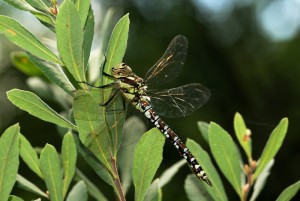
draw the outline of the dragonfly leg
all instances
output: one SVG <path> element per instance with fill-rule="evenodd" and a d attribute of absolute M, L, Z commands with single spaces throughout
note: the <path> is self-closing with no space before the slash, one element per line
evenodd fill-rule
<path fill-rule="evenodd" d="M 114 86 L 115 85 L 114 81 L 113 83 L 106 84 L 108 85 L 96 86 L 83 81 L 77 81 L 77 83 L 83 83 L 89 86 L 96 88 L 102 88 L 100 89 L 105 88 L 106 88 Z"/>
<path fill-rule="evenodd" d="M 115 91 L 104 104 L 100 104 L 100 106 L 106 106 L 118 95 L 119 91 L 119 89 Z"/>

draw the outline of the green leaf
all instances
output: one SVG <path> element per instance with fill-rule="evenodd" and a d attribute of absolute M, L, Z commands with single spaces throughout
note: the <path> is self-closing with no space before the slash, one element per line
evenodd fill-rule
<path fill-rule="evenodd" d="M 49 9 L 47 5 L 41 0 L 24 0 L 33 7 L 37 9 L 38 10 L 45 12 L 49 12 Z"/>
<path fill-rule="evenodd" d="M 73 95 L 73 93 L 75 90 L 74 86 L 72 84 L 69 80 L 64 72 L 60 66 L 54 63 L 49 62 L 41 60 L 38 58 L 32 55 L 28 54 L 28 57 L 33 64 L 42 71 L 45 76 L 51 81 L 57 85 L 67 93 L 71 95 Z"/>
<path fill-rule="evenodd" d="M 89 179 L 78 169 L 76 171 L 76 175 L 75 180 L 79 181 L 82 180 L 84 181 L 87 187 L 88 191 L 88 192 L 95 200 L 100 201 L 108 201 L 108 200 L 103 194 Z"/>
<path fill-rule="evenodd" d="M 69 72 L 71 73 L 75 80 L 80 81 L 86 81 L 85 76 L 85 70 L 83 64 L 83 53 L 82 49 L 83 45 L 83 28 L 81 25 L 81 20 L 74 4 L 69 0 L 65 0 L 62 4 L 59 12 L 57 16 L 56 23 L 57 43 L 59 52 L 61 57 L 65 64 Z M 82 85 L 85 87 L 87 85 Z"/>
<path fill-rule="evenodd" d="M 10 195 L 8 201 L 22 201 L 24 200 L 16 196 L 12 195 Z"/>
<path fill-rule="evenodd" d="M 13 64 L 16 68 L 25 74 L 29 76 L 36 76 L 40 77 L 43 75 L 41 71 L 31 62 L 29 60 L 26 54 L 27 53 L 21 52 L 13 52 L 10 57 Z"/>
<path fill-rule="evenodd" d="M 36 11 L 38 10 L 36 10 L 30 5 L 24 1 L 9 0 L 5 0 L 3 1 L 15 7 L 16 8 L 21 10 L 34 12 Z"/>
<path fill-rule="evenodd" d="M 81 142 L 99 159 L 112 175 L 113 171 L 111 163 L 112 147 L 111 149 L 110 139 L 104 116 L 106 115 L 104 111 L 100 108 L 99 103 L 103 94 L 101 94 L 100 90 L 92 90 L 88 91 L 80 90 L 76 92 L 75 97 L 73 104 L 73 109 L 75 122 L 78 127 L 79 135 Z"/>
<path fill-rule="evenodd" d="M 73 0 L 77 11 L 78 11 L 80 19 L 81 24 L 82 22 L 81 26 L 84 27 L 85 23 L 86 23 L 87 17 L 89 13 L 90 5 L 91 7 L 90 0 Z"/>
<path fill-rule="evenodd" d="M 75 173 L 76 164 L 77 154 L 76 145 L 73 137 L 71 133 L 67 133 L 64 137 L 63 139 L 62 146 L 61 155 L 64 173 L 63 184 L 63 196 L 64 198 L 66 194 L 73 177 Z"/>
<path fill-rule="evenodd" d="M 191 201 L 200 201 L 198 200 L 205 201 L 212 201 L 214 200 L 206 190 L 206 189 L 199 185 L 199 179 L 193 175 L 188 175 L 184 183 L 184 188 L 188 198 Z"/>
<path fill-rule="evenodd" d="M 133 174 L 132 172 L 133 177 L 133 181 L 135 188 L 135 201 L 143 201 L 146 193 L 155 174 L 162 160 L 162 155 L 163 147 L 165 140 L 164 136 L 161 133 L 157 128 L 154 128 L 144 134 L 139 141 L 136 146 L 133 161 Z"/>
<path fill-rule="evenodd" d="M 144 132 L 146 132 L 146 127 L 141 119 L 136 116 L 132 116 L 125 121 L 123 129 L 123 137 L 121 146 L 118 152 L 118 166 L 121 174 L 122 188 L 125 195 L 129 189 L 132 183 L 132 161 L 136 144 Z"/>
<path fill-rule="evenodd" d="M 172 179 L 182 166 L 186 164 L 186 161 L 183 159 L 179 161 L 164 171 L 159 178 L 160 178 L 159 185 L 160 188 L 164 187 L 167 183 L 169 183 L 171 179 Z"/>
<path fill-rule="evenodd" d="M 288 201 L 290 200 L 296 195 L 300 188 L 300 181 L 297 181 L 297 182 L 291 185 L 284 190 L 279 196 L 276 200 L 277 201 Z"/>
<path fill-rule="evenodd" d="M 197 122 L 198 128 L 200 131 L 203 137 L 207 143 L 209 142 L 208 138 L 208 134 L 209 124 L 207 122 L 199 121 Z"/>
<path fill-rule="evenodd" d="M 229 134 L 222 128 L 218 125 L 215 123 L 211 123 L 209 130 L 209 144 L 213 155 L 217 163 L 224 175 L 233 187 L 237 193 L 240 197 L 242 196 L 241 181 L 241 174 L 242 170 L 240 166 L 239 156 L 239 152 L 237 149 L 236 145 Z"/>
<path fill-rule="evenodd" d="M 250 129 L 249 131 L 246 126 L 242 116 L 238 113 L 236 113 L 234 117 L 234 128 L 236 136 L 240 144 L 244 150 L 247 156 L 250 161 L 252 160 L 252 141 L 250 136 L 249 133 Z"/>
<path fill-rule="evenodd" d="M 50 50 L 43 44 L 31 33 L 16 21 L 8 17 L 0 15 L 0 33 L 5 34 L 5 35 L 10 41 L 19 46 L 30 53 L 38 57 L 48 61 L 51 61 L 58 64 L 62 65 L 62 63 L 58 57 Z"/>
<path fill-rule="evenodd" d="M 69 193 L 66 199 L 66 201 L 86 201 L 88 200 L 88 196 L 87 187 L 85 183 L 83 182 L 85 181 L 80 181 L 76 183 Z"/>
<path fill-rule="evenodd" d="M 51 108 L 37 96 L 34 93 L 17 89 L 14 89 L 7 92 L 8 99 L 14 104 L 21 109 L 26 111 L 32 115 L 41 119 L 45 121 L 50 122 L 62 127 L 69 128 L 75 130 L 77 130 L 76 126 L 74 125 Z"/>
<path fill-rule="evenodd" d="M 250 201 L 255 201 L 260 193 L 264 187 L 267 179 L 271 172 L 271 169 L 274 164 L 274 159 L 272 159 L 267 165 L 263 171 L 262 171 L 260 175 L 257 179 L 254 185 L 253 192 L 251 196 Z"/>
<path fill-rule="evenodd" d="M 18 134 L 20 129 L 18 124 L 16 124 L 6 129 L 6 130 L 3 134 L 0 139 L 0 200 L 8 200 L 9 196 L 10 193 L 16 181 L 16 177 L 19 165 L 19 136 Z"/>
<path fill-rule="evenodd" d="M 114 28 L 112 34 L 110 38 L 106 56 L 106 62 L 104 67 L 104 71 L 109 74 L 111 73 L 111 68 L 122 62 L 126 50 L 128 37 L 129 27 L 130 22 L 129 19 L 129 14 L 126 14 L 120 19 Z M 105 77 L 103 79 L 103 84 L 105 85 L 109 83 L 109 78 Z"/>
<path fill-rule="evenodd" d="M 42 178 L 42 174 L 39 165 L 39 161 L 38 156 L 36 152 L 32 146 L 31 145 L 29 141 L 21 134 L 20 135 L 20 155 L 23 160 L 31 170 L 35 173 L 41 178 Z"/>
<path fill-rule="evenodd" d="M 148 189 L 148 190 L 145 197 L 144 201 L 161 201 L 162 199 L 162 191 L 159 184 L 159 179 L 155 179 L 157 180 L 154 180 Z"/>
<path fill-rule="evenodd" d="M 18 187 L 30 192 L 31 192 L 44 197 L 47 198 L 48 198 L 48 195 L 46 194 L 39 188 L 34 184 L 22 176 L 18 174 L 17 177 L 17 179 Z"/>
<path fill-rule="evenodd" d="M 78 135 L 74 135 L 74 138 L 76 142 L 77 148 L 82 156 L 89 165 L 89 166 L 93 168 L 97 175 L 107 183 L 113 187 L 115 187 L 114 180 L 114 179 L 112 176 L 100 161 L 95 155 L 80 142 L 79 137 Z M 88 184 L 87 180 L 86 183 Z"/>
<path fill-rule="evenodd" d="M 83 51 L 83 63 L 86 70 L 87 68 L 90 55 L 91 49 L 94 33 L 94 24 L 95 24 L 94 20 L 94 16 L 92 8 L 90 8 L 89 11 L 85 24 L 84 33 Z"/>
<path fill-rule="evenodd" d="M 284 139 L 286 135 L 288 126 L 288 120 L 287 118 L 283 118 L 275 129 L 273 130 L 259 159 L 255 172 L 253 176 L 253 181 L 256 179 L 263 170 L 267 164 L 277 153 L 282 145 Z"/>
<path fill-rule="evenodd" d="M 44 179 L 51 198 L 51 201 L 63 201 L 62 176 L 60 162 L 58 154 L 53 146 L 49 144 L 46 144 L 41 153 L 40 160 L 40 166 L 43 176 Z"/>
<path fill-rule="evenodd" d="M 205 182 L 201 181 L 195 176 L 194 177 L 198 179 L 198 184 L 200 187 L 198 188 L 204 189 L 208 192 L 213 199 L 219 201 L 227 201 L 228 199 L 225 192 L 224 187 L 221 180 L 219 175 L 206 151 L 201 148 L 201 146 L 194 141 L 190 139 L 188 139 L 186 144 L 187 146 L 193 154 L 196 159 L 203 168 L 212 183 L 212 187 L 208 186 Z"/>

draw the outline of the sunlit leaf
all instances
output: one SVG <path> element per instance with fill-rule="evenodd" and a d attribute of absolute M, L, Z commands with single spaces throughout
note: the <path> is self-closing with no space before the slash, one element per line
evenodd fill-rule
<path fill-rule="evenodd" d="M 80 142 L 79 137 L 78 135 L 74 135 L 74 138 L 76 142 L 77 146 L 77 148 L 82 156 L 89 165 L 95 171 L 97 175 L 107 183 L 113 187 L 114 187 L 114 180 L 112 176 L 100 161 L 95 155 Z M 89 182 L 85 180 L 86 184 L 89 185 Z"/>
<path fill-rule="evenodd" d="M 14 104 L 21 109 L 26 111 L 30 114 L 43 120 L 49 122 L 56 124 L 59 126 L 74 129 L 72 130 L 77 130 L 76 126 L 74 125 L 51 108 L 36 95 L 34 93 L 27 91 L 16 89 L 14 89 L 7 92 L 8 99 Z"/>
<path fill-rule="evenodd" d="M 279 196 L 276 200 L 277 201 L 288 201 L 290 200 L 296 195 L 300 188 L 300 181 L 297 181 L 297 182 L 291 185 L 284 190 Z"/>
<path fill-rule="evenodd" d="M 85 70 L 83 64 L 83 53 L 82 49 L 83 45 L 83 29 L 80 17 L 78 12 L 74 4 L 69 0 L 65 0 L 62 4 L 59 12 L 57 16 L 56 23 L 57 43 L 59 52 L 61 57 L 65 64 L 69 72 L 71 73 L 75 80 L 80 81 L 85 81 Z M 81 86 L 86 87 L 85 84 Z"/>
<path fill-rule="evenodd" d="M 39 165 L 39 161 L 38 156 L 36 152 L 33 147 L 32 147 L 30 143 L 24 136 L 20 134 L 20 155 L 23 160 L 31 170 L 35 173 L 41 178 L 42 178 L 42 174 Z"/>
<path fill-rule="evenodd" d="M 20 128 L 18 124 L 16 124 L 5 130 L 0 139 L 0 199 L 1 201 L 8 200 L 9 196 L 14 185 L 16 181 L 16 178 L 19 165 L 19 136 L 18 134 L 20 130 Z"/>
<path fill-rule="evenodd" d="M 56 63 L 62 65 L 62 63 L 58 57 L 50 50 L 43 44 L 31 33 L 16 21 L 8 17 L 4 16 L 0 16 L 0 33 L 5 34 L 5 35 L 9 40 L 22 48 L 32 54 L 42 59 Z"/>
<path fill-rule="evenodd" d="M 58 154 L 55 149 L 52 145 L 47 144 L 44 148 L 41 153 L 40 160 L 40 166 L 43 176 L 44 179 L 51 198 L 51 201 L 63 201 L 62 175 L 61 170 L 60 162 Z"/>
<path fill-rule="evenodd" d="M 111 73 L 111 68 L 120 63 L 121 63 L 125 54 L 126 49 L 127 45 L 129 26 L 130 23 L 129 18 L 129 14 L 126 14 L 120 19 L 114 28 L 110 38 L 108 48 L 106 54 L 106 62 L 104 67 L 104 71 L 109 74 Z M 109 83 L 109 79 L 105 77 L 103 80 L 104 85 Z"/>
<path fill-rule="evenodd" d="M 242 196 L 241 179 L 241 172 L 242 170 L 240 164 L 239 156 L 239 152 L 237 149 L 236 145 L 229 134 L 225 130 L 215 123 L 211 123 L 209 130 L 209 144 L 213 155 L 220 169 L 224 175 L 233 187 L 238 195 L 241 197 Z"/>
<path fill-rule="evenodd" d="M 76 183 L 69 193 L 66 199 L 66 201 L 86 201 L 88 200 L 88 196 L 87 187 L 84 181 L 80 181 Z"/>
<path fill-rule="evenodd" d="M 62 144 L 61 156 L 63 167 L 64 176 L 63 181 L 63 196 L 64 198 L 66 194 L 73 177 L 75 173 L 76 164 L 77 154 L 76 146 L 75 142 L 71 133 L 68 133 L 64 136 Z"/>
<path fill-rule="evenodd" d="M 73 93 L 75 90 L 74 86 L 72 84 L 69 80 L 64 72 L 60 66 L 54 63 L 44 61 L 32 55 L 28 54 L 28 57 L 33 64 L 42 71 L 45 76 L 51 81 L 56 84 L 67 93 L 71 95 L 73 95 Z"/>
<path fill-rule="evenodd" d="M 287 118 L 283 118 L 278 125 L 272 132 L 265 146 L 260 158 L 256 169 L 253 177 L 253 181 L 256 179 L 263 170 L 268 163 L 277 153 L 282 145 L 284 139 L 286 135 L 288 126 L 288 120 Z"/>
<path fill-rule="evenodd" d="M 94 33 L 94 24 L 95 26 L 94 18 L 93 9 L 90 7 L 88 15 L 86 19 L 84 31 L 83 51 L 83 62 L 85 69 L 87 68 L 90 55 L 91 51 L 91 49 Z"/>
<path fill-rule="evenodd" d="M 143 201 L 146 193 L 155 174 L 162 160 L 162 156 L 163 146 L 165 141 L 164 137 L 158 129 L 154 128 L 144 134 L 139 141 L 136 146 L 133 161 L 133 165 L 132 169 L 133 181 L 135 188 L 135 201 Z"/>
<path fill-rule="evenodd" d="M 248 136 L 248 130 L 242 117 L 239 113 L 236 113 L 234 117 L 234 127 L 236 136 L 240 144 L 244 150 L 249 160 L 252 160 L 252 141 L 250 136 Z"/>
<path fill-rule="evenodd" d="M 198 179 L 198 184 L 199 188 L 203 189 L 209 193 L 210 197 L 211 197 L 215 200 L 220 201 L 227 201 L 228 199 L 225 192 L 221 179 L 208 154 L 201 146 L 194 141 L 190 139 L 188 139 L 186 144 L 187 146 L 193 154 L 194 156 L 201 165 L 206 173 L 212 184 L 212 187 L 207 185 L 204 181 L 199 180 L 194 174 L 194 177 Z"/>

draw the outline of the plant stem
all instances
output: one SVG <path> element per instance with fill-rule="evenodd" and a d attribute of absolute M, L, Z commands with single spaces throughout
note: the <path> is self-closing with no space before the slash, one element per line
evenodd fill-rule
<path fill-rule="evenodd" d="M 126 201 L 125 197 L 121 184 L 120 178 L 118 174 L 117 164 L 116 163 L 116 159 L 112 157 L 111 160 L 112 165 L 114 173 L 114 178 L 116 186 L 115 190 L 119 201 Z"/>

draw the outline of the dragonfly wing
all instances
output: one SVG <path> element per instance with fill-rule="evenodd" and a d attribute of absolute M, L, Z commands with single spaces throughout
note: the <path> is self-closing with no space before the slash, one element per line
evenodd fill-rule
<path fill-rule="evenodd" d="M 154 109 L 157 113 L 163 116 L 171 118 L 181 117 L 188 116 L 200 107 L 205 103 L 206 103 L 210 96 L 210 91 L 204 86 L 198 83 L 190 84 L 175 88 L 164 90 L 156 93 L 150 94 L 150 99 Z"/>
<path fill-rule="evenodd" d="M 144 79 L 148 86 L 152 86 L 164 84 L 173 80 L 179 75 L 186 59 L 188 44 L 188 42 L 185 36 L 179 35 L 172 40 L 167 49 L 163 55 L 157 62 L 147 73 Z"/>

